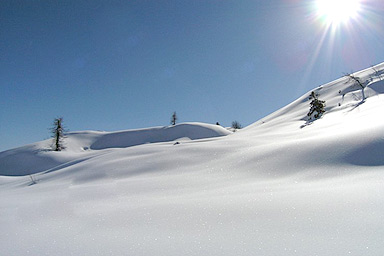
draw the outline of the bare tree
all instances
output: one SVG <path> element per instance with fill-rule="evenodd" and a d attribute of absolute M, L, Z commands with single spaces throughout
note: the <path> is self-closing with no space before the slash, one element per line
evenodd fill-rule
<path fill-rule="evenodd" d="M 361 88 L 362 96 L 362 102 L 364 102 L 366 98 L 364 88 L 365 90 L 365 87 L 359 77 L 354 76 L 356 75 L 350 74 L 345 74 L 345 77 L 349 78 L 348 79 L 347 83 L 351 81 L 353 81 L 353 84 L 359 86 Z"/>
<path fill-rule="evenodd" d="M 53 141 L 53 150 L 56 151 L 60 151 L 65 148 L 64 147 L 63 142 L 64 138 L 64 134 L 65 130 L 63 126 L 63 118 L 61 117 L 59 118 L 55 118 L 53 123 L 53 127 L 51 129 Z"/>
<path fill-rule="evenodd" d="M 374 70 L 376 77 L 377 77 L 381 80 L 380 81 L 382 80 L 381 75 L 381 73 L 373 66 L 370 67 Z"/>
<path fill-rule="evenodd" d="M 176 112 L 173 112 L 171 119 L 171 123 L 170 121 L 171 125 L 175 125 L 178 118 L 176 114 Z"/>

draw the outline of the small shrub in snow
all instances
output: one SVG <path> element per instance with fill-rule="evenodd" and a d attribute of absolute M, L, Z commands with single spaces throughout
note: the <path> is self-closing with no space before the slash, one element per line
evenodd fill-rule
<path fill-rule="evenodd" d="M 309 99 L 313 101 L 310 102 L 310 109 L 307 115 L 309 118 L 310 116 L 309 120 L 317 119 L 321 118 L 321 117 L 325 111 L 325 101 L 320 100 L 318 99 L 318 95 L 313 91 L 312 91 L 310 96 Z"/>
<path fill-rule="evenodd" d="M 242 127 L 242 125 L 237 121 L 233 121 L 231 127 L 234 129 L 241 129 Z"/>

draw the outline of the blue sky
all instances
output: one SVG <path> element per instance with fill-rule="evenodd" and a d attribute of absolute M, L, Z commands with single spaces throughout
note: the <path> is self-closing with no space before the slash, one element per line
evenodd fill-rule
<path fill-rule="evenodd" d="M 92 0 L 60 1 L 1 0 L 0 8 L 0 151 L 49 138 L 49 128 L 55 117 L 63 117 L 65 125 L 70 131 L 85 130 L 104 130 L 108 131 L 168 125 L 173 111 L 177 112 L 180 122 L 195 121 L 211 123 L 219 122 L 228 127 L 234 119 L 246 126 L 282 107 L 313 88 L 340 77 L 343 73 L 356 71 L 384 61 L 384 3 L 379 0 L 362 0 L 358 16 L 338 26 L 327 27 L 326 22 L 316 15 L 316 1 L 306 0 L 273 0 L 263 1 L 231 0 L 175 0 L 105 1 Z"/>

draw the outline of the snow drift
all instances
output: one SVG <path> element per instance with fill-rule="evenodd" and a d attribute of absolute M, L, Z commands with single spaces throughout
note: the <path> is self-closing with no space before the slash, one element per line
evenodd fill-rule
<path fill-rule="evenodd" d="M 50 140 L 39 142 L 15 149 L 0 152 L 0 175 L 10 175 L 14 176 L 27 175 L 49 170 L 49 169 L 63 165 L 67 166 L 82 159 L 87 159 L 100 154 L 100 152 L 95 152 L 92 150 L 103 150 L 113 148 L 124 148 L 148 143 L 167 142 L 178 140 L 194 140 L 229 135 L 231 132 L 221 126 L 201 123 L 184 123 L 173 126 L 157 127 L 142 129 L 129 130 L 114 132 L 101 132 L 93 131 L 73 132 L 66 134 L 64 145 L 66 149 L 61 152 L 52 152 L 51 147 L 52 141 Z"/>

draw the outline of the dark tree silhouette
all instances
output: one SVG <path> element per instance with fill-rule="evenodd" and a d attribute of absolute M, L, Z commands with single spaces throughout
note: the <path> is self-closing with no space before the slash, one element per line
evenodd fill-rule
<path fill-rule="evenodd" d="M 321 118 L 321 117 L 325 111 L 325 101 L 320 100 L 318 99 L 318 95 L 313 91 L 312 91 L 310 96 L 309 99 L 313 101 L 310 102 L 310 109 L 307 115 L 309 118 L 310 116 L 310 120 L 312 119 L 312 115 L 314 114 L 313 118 L 316 120 L 317 119 Z"/>
<path fill-rule="evenodd" d="M 241 129 L 242 127 L 242 125 L 237 121 L 233 121 L 231 127 L 235 129 Z"/>
<path fill-rule="evenodd" d="M 171 120 L 171 125 L 175 125 L 178 118 L 176 114 L 176 113 L 175 111 L 172 115 Z"/>
<path fill-rule="evenodd" d="M 53 141 L 53 150 L 56 151 L 60 151 L 65 148 L 64 147 L 63 142 L 64 138 L 64 134 L 65 130 L 63 126 L 63 118 L 59 117 L 61 118 L 55 118 L 53 123 L 53 127 L 51 129 Z"/>

